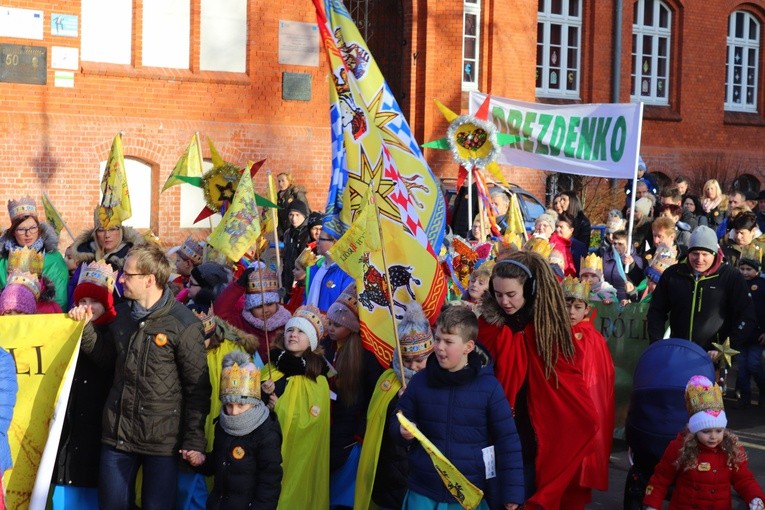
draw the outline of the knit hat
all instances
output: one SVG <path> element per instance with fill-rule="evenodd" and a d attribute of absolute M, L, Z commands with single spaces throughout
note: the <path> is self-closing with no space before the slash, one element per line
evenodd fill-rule
<path fill-rule="evenodd" d="M 24 197 L 18 200 L 9 200 L 7 206 L 11 223 L 18 218 L 26 216 L 31 216 L 37 219 L 37 210 L 35 200 L 30 197 Z"/>
<path fill-rule="evenodd" d="M 356 294 L 356 288 L 355 283 L 348 285 L 333 304 L 329 308 L 327 312 L 327 318 L 335 323 L 347 328 L 353 332 L 358 333 L 360 329 L 360 325 L 358 313 L 358 302 Z"/>
<path fill-rule="evenodd" d="M 202 264 L 201 264 L 192 269 L 191 275 L 198 284 L 202 287 L 211 289 L 221 284 L 226 284 L 229 280 L 229 273 L 223 265 L 212 262 L 207 262 Z"/>
<path fill-rule="evenodd" d="M 691 378 L 687 384 L 685 393 L 686 406 L 690 416 L 688 428 L 692 434 L 702 430 L 714 428 L 725 428 L 727 424 L 727 418 L 724 409 L 722 392 L 720 387 L 702 375 L 696 375 Z"/>
<path fill-rule="evenodd" d="M 544 223 L 550 226 L 554 232 L 555 228 L 555 220 L 550 214 L 546 213 L 542 213 L 537 217 L 535 221 L 535 225 L 537 224 Z"/>
<path fill-rule="evenodd" d="M 92 262 L 86 265 L 81 266 L 78 283 L 73 294 L 73 300 L 75 305 L 82 299 L 88 297 L 102 304 L 104 308 L 104 314 L 94 321 L 94 324 L 102 324 L 110 322 L 116 317 L 116 312 L 114 306 L 113 292 L 116 278 L 116 274 L 111 265 L 102 260 Z"/>
<path fill-rule="evenodd" d="M 664 244 L 659 244 L 656 248 L 653 259 L 652 257 L 650 266 L 645 269 L 645 276 L 656 284 L 663 273 L 668 267 L 677 263 L 677 249 L 673 246 L 668 246 Z"/>
<path fill-rule="evenodd" d="M 415 301 L 407 305 L 407 309 L 403 317 L 398 324 L 398 331 L 402 357 L 407 360 L 416 361 L 426 358 L 434 350 L 433 333 L 429 321 L 428 321 L 420 304 Z"/>
<path fill-rule="evenodd" d="M 318 340 L 324 336 L 325 332 L 324 320 L 319 309 L 311 304 L 301 306 L 294 312 L 293 316 L 285 325 L 285 333 L 292 327 L 296 328 L 305 333 L 308 337 L 312 351 L 316 350 L 318 346 Z"/>
<path fill-rule="evenodd" d="M 177 250 L 176 254 L 186 260 L 190 260 L 195 265 L 201 264 L 203 260 L 204 250 L 204 243 L 196 240 L 190 235 Z"/>
<path fill-rule="evenodd" d="M 304 202 L 300 200 L 293 200 L 289 205 L 287 209 L 287 214 L 291 211 L 296 211 L 302 214 L 306 219 L 309 215 L 309 210 L 308 205 Z"/>
<path fill-rule="evenodd" d="M 261 402 L 260 371 L 247 353 L 236 350 L 225 355 L 223 359 L 219 393 L 221 404 L 257 404 Z"/>
<path fill-rule="evenodd" d="M 318 211 L 314 211 L 309 214 L 307 218 L 307 227 L 309 230 L 314 227 L 323 225 L 324 215 Z"/>
<path fill-rule="evenodd" d="M 704 225 L 700 225 L 692 232 L 688 246 L 688 251 L 689 253 L 695 250 L 704 250 L 716 255 L 719 248 L 717 237 L 714 230 L 709 227 Z"/>
<path fill-rule="evenodd" d="M 639 156 L 638 166 L 638 170 L 643 170 L 641 171 L 647 172 L 647 166 L 645 162 L 642 157 L 643 156 Z"/>
<path fill-rule="evenodd" d="M 612 233 L 625 228 L 625 222 L 622 215 L 620 211 L 616 209 L 612 209 L 608 214 L 606 225 L 606 233 Z"/>
<path fill-rule="evenodd" d="M 642 197 L 635 202 L 635 210 L 639 212 L 642 217 L 649 217 L 651 208 L 653 206 L 653 202 L 647 197 Z"/>
<path fill-rule="evenodd" d="M 41 286 L 37 277 L 30 273 L 14 272 L 9 275 L 7 284 L 0 294 L 0 315 L 4 315 L 10 312 L 15 312 L 19 314 L 35 314 L 37 310 L 37 305 L 36 301 L 40 294 L 41 290 Z"/>
<path fill-rule="evenodd" d="M 264 268 L 257 268 L 248 274 L 248 278 L 245 301 L 245 309 L 248 310 L 268 304 L 278 303 L 282 301 L 279 292 L 280 284 L 279 279 L 276 273 Z"/>

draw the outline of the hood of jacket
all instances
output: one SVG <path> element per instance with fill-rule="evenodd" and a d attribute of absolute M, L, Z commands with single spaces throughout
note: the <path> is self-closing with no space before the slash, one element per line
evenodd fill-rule
<path fill-rule="evenodd" d="M 46 253 L 50 252 L 54 252 L 58 250 L 59 237 L 56 233 L 54 228 L 46 222 L 42 221 L 39 224 L 39 235 L 43 241 L 43 247 Z M 8 251 L 5 246 L 7 240 L 11 239 L 14 237 L 7 229 L 0 237 L 0 257 L 8 257 Z"/>
<path fill-rule="evenodd" d="M 78 266 L 84 263 L 88 263 L 95 260 L 96 247 L 95 232 L 95 227 L 84 231 L 76 237 L 73 243 L 73 257 Z M 127 226 L 122 226 L 123 234 L 122 242 L 126 244 L 131 244 L 134 246 L 145 244 L 145 239 L 138 231 L 131 227 Z M 122 261 L 124 264 L 124 257 Z"/>
<path fill-rule="evenodd" d="M 259 341 L 257 337 L 242 330 L 234 326 L 217 315 L 215 316 L 216 328 L 215 334 L 222 340 L 223 339 L 228 340 L 242 346 L 243 349 L 251 355 L 258 350 L 259 345 Z"/>

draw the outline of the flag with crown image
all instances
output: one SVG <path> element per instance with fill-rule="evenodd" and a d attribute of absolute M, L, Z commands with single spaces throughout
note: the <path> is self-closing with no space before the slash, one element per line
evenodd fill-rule
<path fill-rule="evenodd" d="M 340 0 L 314 0 L 322 43 L 326 51 L 331 75 L 330 96 L 330 113 L 332 144 L 332 174 L 323 228 L 339 239 L 349 230 L 356 216 L 364 206 L 367 188 L 373 192 L 383 249 L 353 255 L 361 264 L 363 277 L 357 280 L 362 342 L 385 367 L 390 363 L 394 349 L 396 324 L 393 316 L 402 316 L 408 302 L 419 301 L 429 319 L 434 320 L 446 296 L 447 285 L 435 252 L 441 247 L 445 227 L 446 207 L 438 185 L 399 107 L 354 22 Z"/>

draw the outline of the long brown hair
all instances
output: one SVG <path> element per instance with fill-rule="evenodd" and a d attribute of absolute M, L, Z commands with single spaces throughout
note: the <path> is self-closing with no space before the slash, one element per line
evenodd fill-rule
<path fill-rule="evenodd" d="M 686 429 L 683 444 L 680 450 L 680 454 L 673 465 L 679 470 L 692 470 L 698 468 L 699 443 L 695 433 L 692 433 Z M 723 430 L 723 439 L 719 446 L 722 451 L 726 454 L 726 465 L 731 469 L 736 470 L 740 464 L 746 460 L 746 454 L 736 435 L 728 429 Z"/>
<path fill-rule="evenodd" d="M 318 376 L 323 374 L 326 366 L 323 354 L 324 354 L 324 349 L 320 346 L 315 350 L 311 351 L 310 349 L 305 351 L 302 356 L 306 363 L 305 368 L 305 376 L 314 381 L 318 378 Z"/>
<path fill-rule="evenodd" d="M 346 407 L 350 407 L 356 404 L 359 398 L 361 391 L 361 383 L 363 368 L 363 350 L 361 336 L 357 333 L 351 332 L 342 347 L 337 352 L 335 362 L 335 366 L 337 373 L 335 385 L 340 398 L 339 401 Z"/>

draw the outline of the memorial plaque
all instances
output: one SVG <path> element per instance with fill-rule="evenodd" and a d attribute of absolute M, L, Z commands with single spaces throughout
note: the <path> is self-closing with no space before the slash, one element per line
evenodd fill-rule
<path fill-rule="evenodd" d="M 0 45 L 0 82 L 34 84 L 45 85 L 47 82 L 47 47 L 6 44 Z"/>
<path fill-rule="evenodd" d="M 304 73 L 297 73 L 283 72 L 282 89 L 282 98 L 285 100 L 292 100 L 311 101 L 311 75 Z"/>

